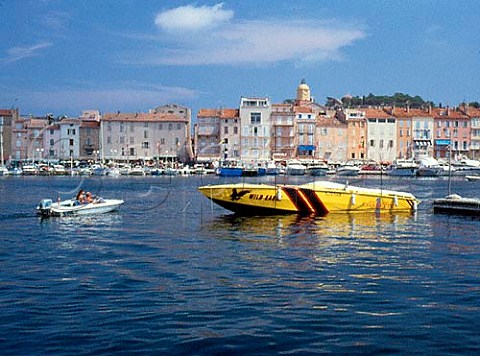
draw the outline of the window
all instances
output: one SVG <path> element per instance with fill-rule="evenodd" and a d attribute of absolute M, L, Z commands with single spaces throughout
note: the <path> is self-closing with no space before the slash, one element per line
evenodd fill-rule
<path fill-rule="evenodd" d="M 130 126 L 130 132 L 132 132 L 133 134 L 134 130 L 134 126 L 132 123 Z"/>
<path fill-rule="evenodd" d="M 256 137 L 258 133 L 258 128 L 256 127 L 254 127 L 253 129 L 253 133 Z"/>
<path fill-rule="evenodd" d="M 238 134 L 238 127 L 236 126 L 232 129 L 234 130 L 234 134 Z"/>
<path fill-rule="evenodd" d="M 181 130 L 181 124 L 179 123 L 177 123 L 177 130 Z"/>
<path fill-rule="evenodd" d="M 394 141 L 393 140 L 389 140 L 389 148 L 393 148 L 394 146 Z"/>
<path fill-rule="evenodd" d="M 143 137 L 146 139 L 147 137 L 148 139 L 148 131 L 146 130 L 145 129 Z"/>
<path fill-rule="evenodd" d="M 111 136 L 108 136 L 107 139 L 107 144 L 111 144 Z"/>
<path fill-rule="evenodd" d="M 54 139 L 50 139 L 50 146 L 53 146 L 55 143 Z"/>
<path fill-rule="evenodd" d="M 384 141 L 382 138 L 379 142 L 379 146 L 380 148 L 384 148 Z"/>
<path fill-rule="evenodd" d="M 161 138 L 160 143 L 160 144 L 164 145 L 162 144 L 165 144 L 165 139 L 163 138 Z"/>
<path fill-rule="evenodd" d="M 148 122 L 144 122 L 144 125 L 142 125 L 146 128 L 148 128 Z"/>
<path fill-rule="evenodd" d="M 370 147 L 375 147 L 374 140 L 370 140 Z"/>
<path fill-rule="evenodd" d="M 125 142 L 125 137 L 123 136 L 122 135 L 119 139 L 119 143 L 122 144 L 126 143 Z"/>
<path fill-rule="evenodd" d="M 158 125 L 159 130 L 163 130 L 163 124 L 161 123 L 159 123 L 159 127 Z"/>
<path fill-rule="evenodd" d="M 108 123 L 107 127 L 107 131 L 112 131 L 112 128 L 111 123 Z"/>
<path fill-rule="evenodd" d="M 131 156 L 135 156 L 135 148 L 131 147 L 130 150 L 129 156 L 130 155 Z"/>
<path fill-rule="evenodd" d="M 121 122 L 119 130 L 120 132 L 124 132 L 124 124 L 122 123 Z"/>
<path fill-rule="evenodd" d="M 225 126 L 224 129 L 224 134 L 228 134 L 228 126 Z"/>
<path fill-rule="evenodd" d="M 258 113 L 254 112 L 250 114 L 251 120 L 251 124 L 260 124 L 261 122 L 261 113 Z"/>
<path fill-rule="evenodd" d="M 144 149 L 148 149 L 149 147 L 149 143 L 148 141 L 144 141 L 143 143 L 142 141 L 142 148 Z"/>
<path fill-rule="evenodd" d="M 74 140 L 72 139 L 69 140 L 69 145 L 72 146 L 74 145 Z"/>
<path fill-rule="evenodd" d="M 173 129 L 173 125 L 170 123 L 168 126 L 168 130 L 172 130 Z"/>
<path fill-rule="evenodd" d="M 175 138 L 175 145 L 178 146 L 180 145 L 180 140 L 177 136 L 177 138 Z"/>

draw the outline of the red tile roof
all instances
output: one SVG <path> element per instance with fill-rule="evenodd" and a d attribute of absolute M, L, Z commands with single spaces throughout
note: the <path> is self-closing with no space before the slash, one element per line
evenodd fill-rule
<path fill-rule="evenodd" d="M 383 110 L 374 108 L 368 108 L 363 110 L 365 113 L 365 117 L 368 118 L 390 118 L 393 116 L 388 114 Z"/>
<path fill-rule="evenodd" d="M 462 112 L 454 109 L 448 108 L 436 108 L 432 109 L 432 113 L 433 113 L 435 118 L 440 119 L 440 118 L 459 119 L 468 119 L 468 116 L 466 115 Z"/>
<path fill-rule="evenodd" d="M 98 121 L 92 120 L 82 120 L 80 127 L 83 128 L 98 128 L 100 127 L 100 123 Z"/>
<path fill-rule="evenodd" d="M 200 109 L 197 114 L 197 117 L 206 118 L 210 117 L 214 117 L 222 119 L 226 119 L 239 118 L 239 110 L 237 109 L 231 109 L 227 108 L 225 109 Z"/>

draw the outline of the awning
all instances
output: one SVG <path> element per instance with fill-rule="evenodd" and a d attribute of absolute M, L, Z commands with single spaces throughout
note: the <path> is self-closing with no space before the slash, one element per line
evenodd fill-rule
<path fill-rule="evenodd" d="M 435 140 L 435 145 L 438 146 L 446 146 L 450 145 L 451 142 L 450 139 L 437 139 L 439 140 Z"/>
<path fill-rule="evenodd" d="M 316 146 L 314 145 L 299 145 L 298 148 L 299 151 L 312 151 L 316 149 Z"/>
<path fill-rule="evenodd" d="M 429 140 L 414 140 L 414 145 L 417 147 L 427 147 L 432 145 L 432 142 Z"/>

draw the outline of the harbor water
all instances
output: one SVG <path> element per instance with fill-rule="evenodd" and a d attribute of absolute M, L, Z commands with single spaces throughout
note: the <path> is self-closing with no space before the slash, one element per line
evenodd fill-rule
<path fill-rule="evenodd" d="M 0 348 L 2 355 L 13 355 L 182 354 L 208 355 L 223 354 L 373 354 L 472 354 L 480 352 L 480 218 L 432 214 L 431 201 L 447 194 L 447 178 L 350 178 L 350 184 L 411 192 L 422 201 L 416 214 L 331 214 L 324 217 L 303 217 L 295 215 L 259 217 L 239 217 L 213 204 L 196 190 L 201 185 L 241 181 L 271 183 L 298 183 L 308 181 L 306 176 L 288 180 L 284 177 L 223 178 L 209 175 L 184 177 L 0 177 Z M 64 199 L 72 197 L 80 188 L 104 197 L 125 199 L 125 203 L 118 212 L 95 216 L 40 219 L 34 211 L 41 198 Z M 462 196 L 478 197 L 480 184 L 457 176 L 452 182 L 452 190 Z"/>

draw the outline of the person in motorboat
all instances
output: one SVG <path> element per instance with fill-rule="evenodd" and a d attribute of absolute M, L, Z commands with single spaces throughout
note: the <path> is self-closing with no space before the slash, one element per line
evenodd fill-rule
<path fill-rule="evenodd" d="M 76 196 L 76 200 L 81 204 L 83 204 L 85 199 L 85 195 L 83 194 L 85 194 L 84 190 L 80 189 Z"/>
<path fill-rule="evenodd" d="M 93 203 L 94 201 L 94 199 L 91 192 L 87 192 L 85 193 L 85 197 L 84 199 L 85 203 Z"/>
<path fill-rule="evenodd" d="M 84 190 L 80 190 L 77 194 L 76 199 L 80 204 L 84 204 L 95 203 L 97 200 L 92 194 L 91 192 L 85 192 Z"/>

